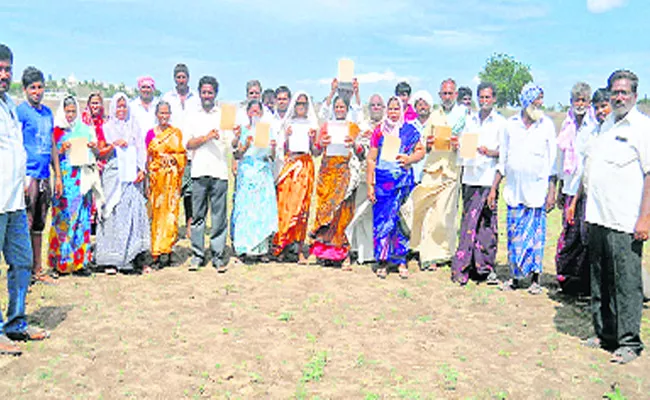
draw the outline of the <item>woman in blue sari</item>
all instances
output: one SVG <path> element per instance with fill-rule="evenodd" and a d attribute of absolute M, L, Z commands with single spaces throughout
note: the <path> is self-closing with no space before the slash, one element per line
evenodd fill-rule
<path fill-rule="evenodd" d="M 420 141 L 420 134 L 414 126 L 404 122 L 404 116 L 402 104 L 398 97 L 391 97 L 387 103 L 387 114 L 381 124 L 377 126 L 371 139 L 371 148 L 368 157 L 367 179 L 368 193 L 368 198 L 373 204 L 373 228 L 374 256 L 378 263 L 376 270 L 377 276 L 383 279 L 387 276 L 389 266 L 397 266 L 400 278 L 404 279 L 408 278 L 408 272 L 406 258 L 409 248 L 409 233 L 400 213 L 400 208 L 405 202 L 415 185 L 412 165 L 424 158 L 425 150 Z M 394 160 L 387 160 L 382 158 L 385 140 L 389 135 L 393 144 L 399 138 L 399 151 Z"/>
<path fill-rule="evenodd" d="M 275 185 L 273 175 L 273 161 L 276 143 L 272 131 L 269 135 L 269 148 L 257 148 L 254 143 L 256 123 L 262 117 L 263 109 L 262 104 L 257 100 L 251 100 L 247 106 L 247 113 L 249 120 L 249 126 L 242 127 L 234 149 L 236 158 L 239 158 L 236 183 L 236 193 L 232 217 L 233 247 L 236 254 L 245 262 L 268 261 L 267 255 L 271 249 L 270 245 L 273 237 L 278 228 L 278 214 Z"/>

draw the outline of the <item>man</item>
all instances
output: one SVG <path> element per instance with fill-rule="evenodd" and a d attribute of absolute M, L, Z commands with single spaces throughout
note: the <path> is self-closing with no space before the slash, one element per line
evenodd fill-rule
<path fill-rule="evenodd" d="M 370 98 L 368 103 L 369 117 L 359 124 L 362 134 L 358 136 L 357 144 L 363 148 L 363 159 L 359 173 L 361 177 L 355 196 L 355 207 L 354 216 L 346 230 L 346 234 L 350 243 L 350 251 L 358 264 L 374 261 L 373 230 L 373 221 L 372 208 L 367 197 L 367 185 L 365 180 L 367 164 L 365 160 L 370 149 L 370 141 L 373 131 L 382 121 L 384 117 L 385 105 L 382 97 L 378 94 L 373 94 Z"/>
<path fill-rule="evenodd" d="M 461 104 L 465 106 L 469 110 L 471 110 L 472 106 L 472 92 L 470 88 L 468 87 L 463 87 L 465 86 L 458 88 L 458 104 Z"/>
<path fill-rule="evenodd" d="M 274 162 L 274 178 L 277 178 L 284 164 L 284 156 L 285 138 L 281 128 L 288 109 L 291 98 L 291 90 L 286 86 L 279 86 L 275 92 L 275 104 L 276 108 L 271 125 L 272 130 L 276 136 L 277 145 L 276 148 L 276 154 Z"/>
<path fill-rule="evenodd" d="M 245 126 L 249 126 L 249 118 L 247 114 L 247 104 L 252 100 L 261 100 L 262 87 L 259 80 L 251 80 L 246 83 L 246 100 L 242 103 L 237 111 L 236 120 L 236 125 Z M 273 122 L 273 114 L 271 110 L 265 107 L 264 107 L 261 121 L 269 123 Z"/>
<path fill-rule="evenodd" d="M 455 80 L 448 78 L 441 83 L 439 94 L 442 106 L 432 112 L 427 123 L 434 127 L 450 127 L 452 132 L 452 138 L 445 149 L 438 150 L 434 148 L 434 137 L 431 129 L 426 130 L 426 154 L 421 182 L 413 191 L 411 197 L 413 205 L 411 240 L 411 249 L 419 253 L 421 269 L 434 271 L 441 264 L 450 263 L 455 247 L 457 232 L 456 228 L 460 172 L 457 163 L 458 136 L 464 132 L 466 123 L 467 111 L 464 106 L 456 104 L 457 93 Z"/>
<path fill-rule="evenodd" d="M 412 89 L 410 85 L 406 82 L 399 82 L 395 88 L 395 94 L 401 101 L 404 108 L 404 118 L 405 122 L 411 122 L 417 118 L 417 114 L 409 102 L 410 97 Z"/>
<path fill-rule="evenodd" d="M 146 133 L 157 125 L 156 120 L 155 111 L 158 101 L 155 97 L 155 80 L 149 76 L 138 77 L 137 84 L 139 92 L 139 97 L 132 100 L 130 104 L 130 109 L 134 117 L 143 133 L 142 138 L 146 138 Z"/>
<path fill-rule="evenodd" d="M 643 298 L 641 264 L 643 243 L 647 240 L 650 227 L 650 134 L 650 119 L 636 108 L 638 79 L 634 73 L 626 70 L 617 70 L 609 77 L 608 82 L 612 112 L 602 125 L 600 135 L 593 139 L 588 149 L 588 162 L 585 188 L 587 195 L 586 218 L 589 228 L 589 251 L 591 271 L 591 287 L 593 322 L 596 336 L 584 342 L 589 346 L 614 350 L 612 361 L 621 364 L 628 363 L 639 356 L 644 347 L 640 337 Z"/>
<path fill-rule="evenodd" d="M 581 143 L 586 143 L 589 137 L 597 131 L 597 124 L 590 111 L 591 87 L 583 82 L 578 82 L 572 88 L 570 94 L 571 105 L 557 138 L 558 144 L 558 153 L 556 167 L 559 182 L 558 187 L 557 206 L 563 213 L 563 228 L 557 243 L 557 252 L 555 257 L 558 281 L 563 291 L 568 292 L 589 293 L 589 265 L 587 247 L 588 238 L 584 218 L 584 198 L 577 205 L 578 217 L 570 224 L 567 218 L 567 212 L 573 201 L 578 195 L 584 164 L 584 156 Z"/>
<path fill-rule="evenodd" d="M 22 350 L 11 340 L 42 340 L 48 337 L 50 333 L 27 325 L 25 313 L 25 301 L 32 274 L 33 256 L 25 207 L 24 184 L 26 177 L 27 159 L 20 126 L 15 105 L 8 94 L 11 84 L 13 57 L 11 50 L 5 44 L 0 44 L 0 188 L 0 247 L 5 261 L 9 266 L 7 273 L 8 302 L 7 311 L 7 320 L 3 322 L 0 312 L 0 354 L 20 355 Z"/>
<path fill-rule="evenodd" d="M 265 107 L 272 113 L 276 112 L 275 111 L 275 91 L 272 89 L 266 89 L 262 94 L 262 102 Z"/>
<path fill-rule="evenodd" d="M 482 82 L 477 89 L 477 95 L 480 107 L 479 112 L 470 114 L 467 123 L 466 131 L 479 135 L 477 153 L 474 159 L 463 160 L 462 190 L 463 208 L 459 243 L 452 261 L 452 280 L 464 286 L 472 276 L 479 280 L 486 280 L 489 285 L 499 284 L 495 270 L 498 238 L 497 212 L 489 207 L 487 200 L 497 169 L 500 145 L 503 138 L 507 120 L 493 108 L 497 97 L 494 83 Z"/>
<path fill-rule="evenodd" d="M 51 196 L 50 181 L 50 164 L 53 164 L 56 179 L 55 183 L 56 195 L 60 196 L 62 192 L 62 184 L 59 166 L 59 160 L 56 148 L 53 144 L 53 116 L 51 110 L 46 106 L 42 104 L 45 86 L 43 72 L 33 67 L 28 67 L 23 71 L 22 82 L 24 92 L 27 100 L 17 107 L 17 116 L 22 126 L 23 142 L 27 156 L 27 177 L 25 183 L 25 199 L 27 207 L 27 214 L 31 237 L 34 263 L 32 275 L 34 282 L 52 283 L 53 279 L 43 272 L 42 259 L 42 234 L 44 230 L 49 208 Z"/>
<path fill-rule="evenodd" d="M 225 250 L 228 224 L 227 223 L 228 155 L 231 150 L 232 134 L 228 132 L 221 132 L 216 128 L 220 126 L 221 115 L 220 110 L 215 104 L 215 99 L 218 92 L 218 82 L 213 76 L 203 76 L 199 82 L 199 90 L 201 102 L 201 108 L 190 115 L 186 134 L 184 138 L 186 148 L 193 153 L 193 161 L 191 167 L 193 216 L 191 230 L 191 238 L 193 257 L 191 261 L 190 270 L 194 271 L 205 264 L 204 233 L 206 225 L 206 217 L 209 204 L 211 215 L 210 246 L 213 266 L 220 273 L 226 272 L 227 266 Z"/>
<path fill-rule="evenodd" d="M 173 74 L 175 83 L 175 89 L 168 92 L 163 96 L 163 100 L 169 103 L 171 107 L 171 111 L 170 124 L 178 128 L 185 134 L 185 127 L 187 116 L 200 108 L 200 101 L 197 95 L 189 88 L 189 69 L 185 64 L 179 63 L 174 68 Z M 183 202 L 186 221 L 186 237 L 190 238 L 193 211 L 192 208 L 192 183 L 190 175 L 192 159 L 192 152 L 188 151 L 188 157 L 184 175 L 182 188 Z"/>
<path fill-rule="evenodd" d="M 508 119 L 503 140 L 499 152 L 499 163 L 492 187 L 488 197 L 488 203 L 494 211 L 497 205 L 497 191 L 502 178 L 507 177 L 503 193 L 507 207 L 508 261 L 511 277 L 501 288 L 506 291 L 518 289 L 520 280 L 532 274 L 532 283 L 527 291 L 534 296 L 543 292 L 540 284 L 546 232 L 546 213 L 552 210 L 555 200 L 555 177 L 553 173 L 557 150 L 555 127 L 551 119 L 545 116 L 541 108 L 543 104 L 543 90 L 539 86 L 531 85 L 523 88 L 520 98 L 522 110 Z"/>
<path fill-rule="evenodd" d="M 353 122 L 358 124 L 361 117 L 362 108 L 359 90 L 359 84 L 356 78 L 353 79 L 351 91 L 349 85 L 346 87 L 341 87 L 339 84 L 338 79 L 334 78 L 331 85 L 331 90 L 325 100 L 321 105 L 319 110 L 318 117 L 321 122 L 324 122 L 331 119 L 334 115 L 332 103 L 336 94 L 350 105 L 350 108 L 346 118 L 347 121 Z M 352 96 L 354 96 L 354 101 L 351 101 Z"/>
<path fill-rule="evenodd" d="M 426 136 L 425 129 L 427 126 L 433 105 L 433 96 L 427 91 L 422 90 L 416 92 L 411 98 L 414 109 L 417 114 L 417 118 L 410 123 L 420 132 L 421 138 L 421 142 L 424 144 L 426 140 Z M 413 165 L 415 183 L 419 184 L 422 178 L 423 169 L 425 161 L 425 157 L 423 159 Z"/>

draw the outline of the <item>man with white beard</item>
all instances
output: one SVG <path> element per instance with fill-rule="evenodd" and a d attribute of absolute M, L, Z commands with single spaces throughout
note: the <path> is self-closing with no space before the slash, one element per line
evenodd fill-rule
<path fill-rule="evenodd" d="M 489 206 L 494 210 L 497 205 L 497 191 L 502 178 L 506 178 L 503 194 L 507 207 L 508 259 L 511 277 L 501 288 L 507 292 L 518 288 L 520 280 L 532 274 L 532 283 L 527 291 L 533 295 L 542 294 L 541 279 L 546 231 L 546 214 L 553 209 L 555 200 L 555 177 L 553 173 L 557 151 L 556 133 L 553 121 L 542 112 L 543 92 L 542 87 L 531 85 L 523 88 L 520 98 L 522 109 L 507 120 L 503 141 L 500 146 L 497 172 L 487 200 Z"/>

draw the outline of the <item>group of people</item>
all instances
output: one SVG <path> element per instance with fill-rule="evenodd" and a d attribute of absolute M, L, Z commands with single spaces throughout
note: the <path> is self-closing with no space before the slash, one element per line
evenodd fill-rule
<path fill-rule="evenodd" d="M 107 114 L 100 93 L 91 94 L 83 111 L 74 95 L 64 97 L 55 116 L 43 103 L 44 75 L 34 67 L 26 68 L 21 79 L 27 101 L 16 107 L 7 94 L 11 79 L 13 55 L 7 46 L 0 46 L 0 181 L 0 243 L 8 265 L 9 309 L 0 337 L 0 352 L 20 352 L 10 339 L 44 339 L 49 333 L 26 326 L 24 304 L 29 280 L 50 282 L 40 259 L 42 236 L 50 202 L 53 217 L 48 237 L 48 262 L 55 274 L 87 274 L 91 262 L 109 274 L 134 271 L 147 273 L 170 264 L 173 246 L 178 240 L 178 221 L 182 204 L 192 251 L 189 270 L 196 270 L 210 262 L 219 273 L 228 270 L 230 252 L 245 264 L 273 260 L 306 264 L 314 258 L 321 264 L 351 270 L 351 263 L 372 263 L 374 273 L 383 280 L 392 271 L 407 280 L 409 257 L 417 260 L 421 270 L 436 271 L 442 264 L 451 266 L 451 280 L 463 286 L 473 279 L 514 291 L 530 276 L 529 294 L 539 294 L 546 235 L 546 214 L 556 206 L 563 211 L 563 227 L 556 253 L 557 279 L 563 288 L 591 294 L 596 335 L 584 344 L 614 350 L 613 362 L 627 363 L 637 357 L 643 348 L 639 334 L 642 308 L 641 249 L 650 229 L 650 163 L 650 119 L 636 109 L 638 78 L 628 70 L 615 71 L 604 88 L 593 92 L 587 83 L 577 83 L 570 92 L 570 107 L 559 133 L 543 109 L 544 89 L 531 83 L 520 92 L 521 109 L 507 119 L 494 108 L 498 91 L 492 82 L 480 82 L 476 91 L 478 111 L 472 110 L 472 90 L 458 90 L 453 79 L 440 83 L 438 108 L 429 92 L 421 90 L 412 94 L 410 84 L 401 81 L 387 100 L 374 93 L 364 113 L 357 83 L 334 82 L 319 110 L 307 92 L 293 92 L 285 86 L 263 92 L 259 81 L 249 81 L 233 127 L 224 128 L 216 78 L 204 75 L 192 91 L 188 66 L 179 63 L 174 69 L 175 89 L 156 100 L 154 80 L 149 76 L 138 79 L 139 97 L 130 100 L 124 93 L 114 94 Z M 500 283 L 495 270 L 498 239 L 497 200 L 500 189 L 507 208 L 507 242 L 510 279 Z M 231 216 L 228 212 L 230 174 L 235 175 Z M 204 245 L 209 209 L 210 213 L 209 249 Z M 457 227 L 458 208 L 462 197 L 462 217 Z M 317 172 L 314 158 L 321 157 Z"/>

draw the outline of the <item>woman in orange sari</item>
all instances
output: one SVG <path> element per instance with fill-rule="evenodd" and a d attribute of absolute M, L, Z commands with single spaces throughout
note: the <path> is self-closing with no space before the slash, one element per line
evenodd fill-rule
<path fill-rule="evenodd" d="M 152 254 L 154 258 L 154 267 L 164 267 L 169 265 L 173 246 L 176 241 L 178 230 L 177 225 L 181 195 L 182 179 L 186 163 L 186 152 L 183 145 L 181 131 L 169 125 L 171 110 L 169 103 L 162 101 L 156 105 L 156 115 L 158 122 L 158 126 L 148 132 L 145 139 L 147 150 L 147 167 L 149 179 L 148 195 L 151 219 L 151 232 Z"/>
<path fill-rule="evenodd" d="M 350 151 L 360 130 L 357 124 L 345 121 L 349 110 L 349 103 L 342 98 L 338 97 L 333 102 L 333 119 L 323 125 L 316 141 L 317 154 L 324 152 L 320 167 L 316 189 L 317 209 L 313 229 L 310 233 L 310 237 L 313 241 L 310 251 L 321 263 L 339 265 L 346 271 L 351 271 L 349 255 L 350 245 L 345 231 L 353 217 L 355 205 L 355 189 L 357 185 L 352 184 L 353 180 L 359 180 L 358 168 L 353 168 L 352 163 L 360 164 L 356 151 L 364 149 L 357 147 L 352 150 L 355 154 Z M 333 136 L 343 136 L 344 131 L 346 136 L 337 138 Z"/>
<path fill-rule="evenodd" d="M 303 246 L 306 236 L 310 205 L 314 182 L 314 163 L 311 155 L 315 151 L 314 140 L 318 126 L 316 115 L 308 95 L 304 92 L 298 92 L 293 98 L 283 121 L 280 133 L 286 135 L 285 146 L 285 163 L 277 178 L 278 231 L 273 239 L 274 255 L 279 256 L 282 261 L 288 261 L 288 253 L 292 252 L 289 248 L 294 246 L 298 254 L 298 264 L 306 264 L 307 260 L 305 256 Z"/>

